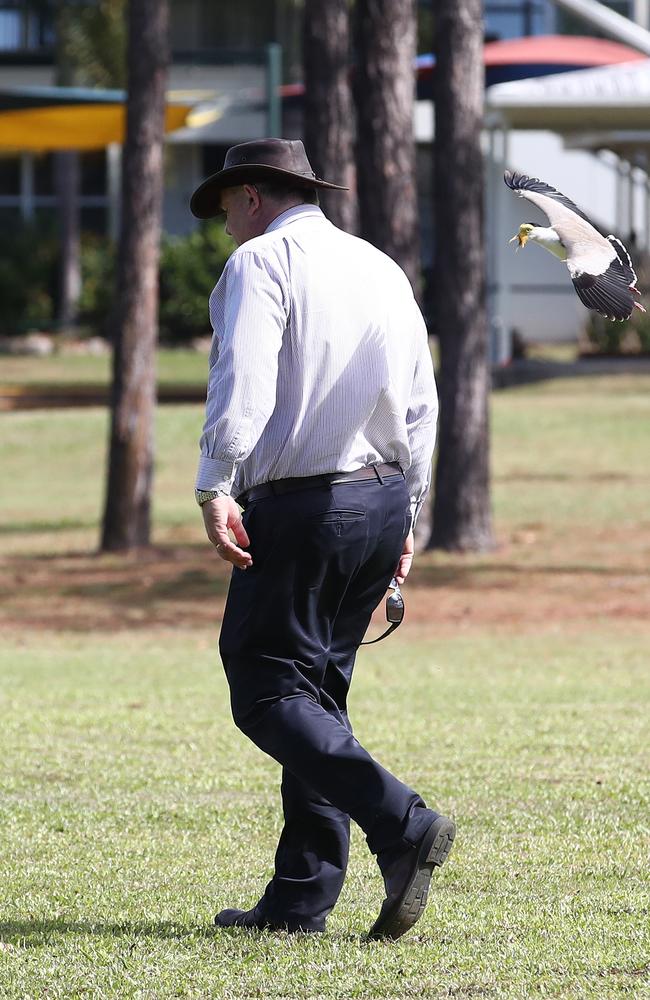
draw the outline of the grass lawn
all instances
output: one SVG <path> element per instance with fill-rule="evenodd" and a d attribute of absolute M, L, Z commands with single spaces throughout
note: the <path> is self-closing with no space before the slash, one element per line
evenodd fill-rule
<path fill-rule="evenodd" d="M 252 905 L 268 879 L 278 827 L 278 768 L 234 730 L 215 644 L 227 577 L 204 542 L 191 491 L 201 410 L 193 405 L 159 409 L 154 551 L 136 557 L 94 556 L 102 494 L 106 415 L 102 410 L 8 413 L 2 416 L 0 726 L 0 894 L 0 998 L 27 998 L 396 998 L 650 997 L 650 517 L 649 513 L 650 377 L 619 376 L 546 383 L 493 395 L 493 470 L 497 550 L 485 556 L 423 555 L 406 587 L 407 620 L 395 637 L 360 655 L 350 708 L 358 736 L 379 759 L 457 820 L 458 838 L 449 862 L 436 878 L 426 913 L 413 932 L 392 945 L 363 940 L 382 900 L 381 881 L 359 831 L 355 830 L 349 876 L 325 936 L 289 936 L 211 930 L 212 915 L 225 905 Z"/>
<path fill-rule="evenodd" d="M 0 361 L 0 386 L 45 386 L 52 385 L 63 386 L 72 384 L 85 385 L 107 385 L 110 379 L 111 359 L 107 356 L 78 356 L 67 354 L 54 354 L 45 358 L 1 356 Z M 205 385 L 208 367 L 206 355 L 191 349 L 160 349 L 157 354 L 159 385 Z"/>

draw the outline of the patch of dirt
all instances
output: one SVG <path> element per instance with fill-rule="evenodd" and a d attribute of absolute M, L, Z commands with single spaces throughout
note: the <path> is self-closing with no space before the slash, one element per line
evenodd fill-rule
<path fill-rule="evenodd" d="M 584 529 L 578 537 L 556 537 L 542 524 L 523 525 L 509 535 L 495 552 L 483 556 L 424 553 L 417 558 L 404 590 L 407 620 L 412 626 L 433 629 L 438 633 L 485 627 L 540 631 L 588 625 L 606 619 L 619 622 L 622 628 L 648 628 L 650 624 L 650 523 L 633 529 L 620 526 L 604 531 Z M 46 629 L 74 631 L 214 627 L 222 615 L 230 571 L 207 543 L 150 549 L 126 556 L 83 553 L 42 556 L 9 556 L 0 565 L 0 624 L 4 630 Z M 383 609 L 377 611 L 377 625 L 383 622 Z"/>

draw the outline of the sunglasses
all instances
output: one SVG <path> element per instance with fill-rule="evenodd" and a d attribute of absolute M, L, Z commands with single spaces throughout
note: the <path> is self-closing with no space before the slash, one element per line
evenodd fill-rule
<path fill-rule="evenodd" d="M 389 624 L 387 629 L 376 639 L 362 642 L 361 645 L 368 644 L 372 644 L 382 640 L 392 633 L 401 623 L 404 617 L 405 607 L 403 597 L 398 583 L 394 577 L 390 582 L 389 587 L 393 592 L 387 596 L 386 603 L 386 619 Z"/>

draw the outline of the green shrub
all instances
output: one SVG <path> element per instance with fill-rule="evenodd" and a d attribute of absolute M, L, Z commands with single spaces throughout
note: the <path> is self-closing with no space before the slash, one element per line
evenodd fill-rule
<path fill-rule="evenodd" d="M 226 234 L 222 223 L 211 221 L 202 224 L 197 230 L 184 237 L 164 237 L 161 254 L 160 293 L 160 327 L 162 340 L 177 341 L 211 333 L 208 312 L 208 298 L 222 272 L 227 259 L 234 248 L 234 243 Z"/>
<path fill-rule="evenodd" d="M 10 227 L 4 227 L 0 232 L 0 301 L 2 305 L 0 312 L 0 335 L 13 335 L 36 329 L 44 330 L 51 327 L 54 320 L 58 257 L 56 241 L 52 233 L 29 223 L 19 221 Z"/>
<path fill-rule="evenodd" d="M 162 340 L 177 342 L 210 333 L 208 299 L 234 246 L 220 222 L 208 222 L 185 237 L 163 236 L 160 266 L 160 327 Z M 0 232 L 0 334 L 15 335 L 34 328 L 49 330 L 55 326 L 59 256 L 58 243 L 53 233 L 46 233 L 32 225 L 21 224 L 9 231 Z M 114 294 L 116 250 L 107 238 L 91 234 L 83 234 L 81 249 L 82 290 L 79 306 L 79 324 L 82 329 L 109 338 Z"/>
<path fill-rule="evenodd" d="M 160 310 L 159 319 L 161 339 L 168 342 L 178 342 L 210 333 L 208 310 L 208 299 L 234 246 L 220 222 L 208 222 L 186 236 L 163 236 L 160 263 Z M 110 323 L 114 298 L 115 262 L 115 250 L 105 238 L 94 236 L 85 236 L 82 245 L 82 292 L 80 304 L 80 323 L 96 333 L 110 338 Z"/>
<path fill-rule="evenodd" d="M 86 233 L 82 239 L 81 256 L 82 290 L 79 305 L 79 316 L 80 324 L 88 328 L 94 333 L 111 339 L 109 326 L 114 299 L 115 249 L 111 242 L 104 237 Z"/>
<path fill-rule="evenodd" d="M 650 351 L 650 313 L 645 313 L 635 309 L 628 320 L 621 322 L 610 321 L 595 313 L 590 313 L 586 330 L 590 351 L 599 354 L 632 354 Z M 650 290 L 650 261 L 646 259 L 635 263 L 638 276 L 638 285 L 643 291 Z"/>

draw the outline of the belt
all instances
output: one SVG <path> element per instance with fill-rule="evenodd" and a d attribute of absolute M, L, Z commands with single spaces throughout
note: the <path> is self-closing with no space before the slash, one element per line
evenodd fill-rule
<path fill-rule="evenodd" d="M 236 499 L 237 503 L 244 508 L 253 501 L 303 490 L 349 482 L 375 480 L 383 484 L 383 477 L 398 475 L 404 476 L 402 468 L 398 462 L 391 462 L 361 468 L 350 472 L 339 472 L 306 477 L 296 477 L 273 481 L 253 487 L 239 495 Z"/>

